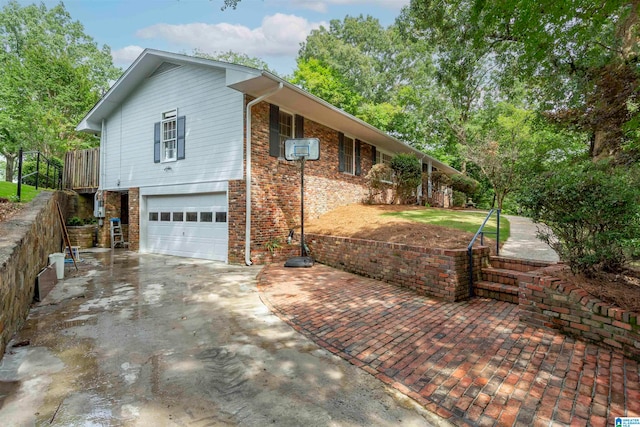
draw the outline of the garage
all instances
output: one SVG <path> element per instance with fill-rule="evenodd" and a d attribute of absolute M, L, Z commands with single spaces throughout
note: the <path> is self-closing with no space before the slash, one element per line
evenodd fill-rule
<path fill-rule="evenodd" d="M 227 210 L 227 196 L 225 192 L 218 193 L 205 193 L 182 195 L 157 195 L 145 197 L 146 211 L 144 226 L 145 243 L 144 247 L 146 252 L 223 261 L 227 261 L 228 235 Z"/>

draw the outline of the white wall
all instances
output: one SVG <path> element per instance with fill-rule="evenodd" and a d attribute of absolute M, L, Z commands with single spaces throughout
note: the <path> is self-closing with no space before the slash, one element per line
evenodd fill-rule
<path fill-rule="evenodd" d="M 225 71 L 191 65 L 186 65 L 146 79 L 116 110 L 106 121 L 102 137 L 103 153 L 101 187 L 106 190 L 126 189 L 130 187 L 144 187 L 233 180 L 242 178 L 243 145 L 243 94 L 225 86 Z M 162 113 L 177 108 L 179 116 L 186 116 L 185 159 L 166 163 L 154 163 L 154 123 L 160 122 Z"/>

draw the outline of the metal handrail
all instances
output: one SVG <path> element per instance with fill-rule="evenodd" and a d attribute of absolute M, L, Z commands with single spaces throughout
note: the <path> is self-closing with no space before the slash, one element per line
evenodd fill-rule
<path fill-rule="evenodd" d="M 50 169 L 53 168 L 54 172 L 53 182 L 56 189 L 61 190 L 62 188 L 62 170 L 59 166 L 55 165 L 52 161 L 39 151 L 25 151 L 21 148 L 19 149 L 18 164 L 17 192 L 16 197 L 19 202 L 21 199 L 22 181 L 26 178 L 35 175 L 35 188 L 38 189 L 40 185 L 40 174 L 41 176 L 40 165 L 42 160 L 46 165 L 46 173 L 44 176 L 46 179 L 46 187 L 49 187 L 50 183 Z M 36 170 L 33 172 L 26 175 L 22 175 L 23 165 L 23 158 L 27 155 L 33 155 L 36 154 Z M 55 175 L 57 171 L 57 178 Z"/>
<path fill-rule="evenodd" d="M 469 297 L 472 297 L 474 295 L 473 288 L 473 246 L 478 236 L 480 235 L 481 240 L 480 242 L 482 246 L 484 244 L 483 239 L 485 234 L 496 234 L 496 255 L 499 255 L 500 234 L 500 209 L 491 209 L 480 227 L 467 247 L 469 263 Z M 496 211 L 496 218 L 497 222 L 496 227 L 496 232 L 485 232 L 484 228 L 491 216 Z"/>

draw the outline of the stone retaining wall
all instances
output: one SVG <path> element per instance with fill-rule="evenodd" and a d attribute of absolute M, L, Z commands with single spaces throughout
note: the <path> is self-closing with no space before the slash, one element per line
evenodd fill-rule
<path fill-rule="evenodd" d="M 466 249 L 449 249 L 427 248 L 394 243 L 312 234 L 307 234 L 305 238 L 314 259 L 319 262 L 340 269 L 414 290 L 419 294 L 441 298 L 447 301 L 456 301 L 468 298 L 469 289 L 468 258 Z M 487 246 L 474 249 L 474 273 L 478 281 L 482 267 L 488 265 L 490 250 Z"/>
<path fill-rule="evenodd" d="M 532 326 L 556 329 L 564 333 L 614 350 L 640 362 L 640 327 L 638 323 L 639 314 L 621 309 L 603 302 L 581 289 L 558 278 L 547 276 L 543 270 L 537 273 L 524 273 L 519 276 L 519 296 L 520 320 Z"/>
<path fill-rule="evenodd" d="M 4 353 L 7 343 L 23 324 L 28 314 L 34 295 L 36 275 L 48 264 L 48 254 L 62 251 L 62 230 L 57 211 L 56 200 L 64 213 L 68 211 L 68 196 L 62 192 L 42 192 L 14 217 L 0 223 L 0 360 Z"/>

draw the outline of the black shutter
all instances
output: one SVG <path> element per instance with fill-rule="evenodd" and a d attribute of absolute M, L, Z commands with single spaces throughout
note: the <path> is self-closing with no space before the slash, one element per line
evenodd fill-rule
<path fill-rule="evenodd" d="M 304 117 L 299 115 L 295 115 L 295 138 L 304 138 Z"/>
<path fill-rule="evenodd" d="M 279 107 L 270 103 L 269 128 L 269 156 L 280 157 L 280 130 Z"/>
<path fill-rule="evenodd" d="M 339 160 L 339 172 L 344 172 L 345 170 L 345 159 L 344 134 L 340 132 L 339 131 L 338 138 L 338 150 Z"/>
<path fill-rule="evenodd" d="M 376 147 L 374 146 L 372 146 L 372 165 L 375 165 L 376 163 L 377 158 Z"/>
<path fill-rule="evenodd" d="M 186 123 L 186 116 L 181 116 L 177 118 L 177 160 L 185 159 L 185 145 Z"/>
<path fill-rule="evenodd" d="M 360 174 L 361 176 L 361 141 L 357 139 L 355 141 L 355 175 L 359 176 Z"/>
<path fill-rule="evenodd" d="M 160 147 L 160 127 L 161 123 L 160 122 L 156 122 L 155 124 L 154 122 L 154 163 L 160 163 L 160 156 L 161 152 Z"/>

